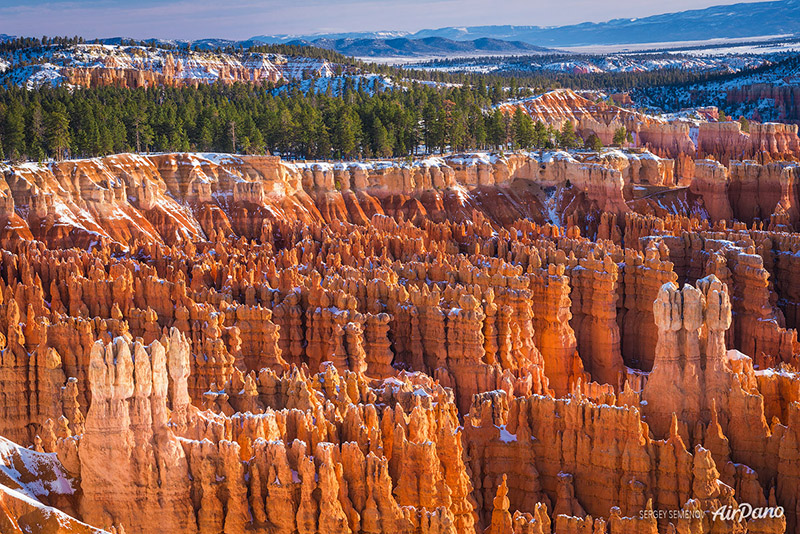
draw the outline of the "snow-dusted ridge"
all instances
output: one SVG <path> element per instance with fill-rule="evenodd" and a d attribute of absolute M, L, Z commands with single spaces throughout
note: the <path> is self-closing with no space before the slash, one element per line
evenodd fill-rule
<path fill-rule="evenodd" d="M 141 72 L 163 77 L 175 84 L 182 84 L 244 81 L 261 82 L 272 82 L 300 80 L 306 77 L 324 78 L 334 76 L 338 70 L 345 70 L 325 60 L 314 58 L 250 52 L 234 54 L 178 49 L 172 50 L 140 46 L 126 46 L 106 44 L 77 44 L 68 46 L 54 45 L 18 50 L 0 55 L 0 81 L 8 81 L 17 85 L 33 88 L 46 84 L 55 85 L 67 84 L 80 85 L 95 71 L 104 71 L 116 73 Z M 133 83 L 147 85 L 147 76 Z"/>

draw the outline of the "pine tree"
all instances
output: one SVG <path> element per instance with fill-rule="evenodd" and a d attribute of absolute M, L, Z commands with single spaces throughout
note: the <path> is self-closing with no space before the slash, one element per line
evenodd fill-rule
<path fill-rule="evenodd" d="M 199 136 L 198 141 L 198 147 L 203 151 L 211 151 L 213 146 L 213 142 L 214 142 L 212 130 L 210 124 L 204 122 L 201 127 Z"/>
<path fill-rule="evenodd" d="M 137 113 L 133 120 L 133 126 L 134 132 L 136 153 L 140 153 L 141 151 L 142 142 L 141 135 L 141 128 L 143 120 L 142 115 Z"/>
<path fill-rule="evenodd" d="M 373 123 L 372 132 L 372 152 L 379 157 L 389 157 L 392 153 L 392 149 L 388 132 L 382 123 L 380 119 L 376 117 Z"/>
<path fill-rule="evenodd" d="M 355 131 L 352 119 L 344 108 L 339 114 L 339 118 L 335 123 L 332 138 L 333 149 L 338 153 L 339 157 L 348 158 L 354 154 L 356 146 L 356 142 Z"/>
<path fill-rule="evenodd" d="M 620 147 L 624 145 L 627 139 L 627 129 L 623 126 L 615 130 L 612 142 L 613 145 Z"/>
<path fill-rule="evenodd" d="M 149 123 L 145 122 L 140 125 L 139 130 L 139 138 L 141 147 L 146 151 L 144 152 L 149 152 L 153 144 L 155 136 L 155 132 Z"/>
<path fill-rule="evenodd" d="M 555 148 L 558 144 L 560 140 L 560 133 L 556 130 L 554 126 L 548 124 L 546 130 L 546 139 L 545 148 Z"/>
<path fill-rule="evenodd" d="M 448 122 L 447 131 L 447 137 L 451 150 L 459 150 L 464 148 L 467 135 L 466 121 L 462 113 L 458 112 L 451 112 Z"/>
<path fill-rule="evenodd" d="M 45 127 L 44 125 L 43 110 L 37 98 L 30 107 L 30 115 L 28 131 L 28 138 L 29 156 L 39 161 L 44 160 L 44 145 Z"/>
<path fill-rule="evenodd" d="M 491 116 L 490 122 L 488 128 L 488 137 L 490 142 L 494 147 L 498 148 L 505 144 L 506 139 L 505 136 L 505 120 L 503 114 L 499 109 L 495 109 Z"/>
<path fill-rule="evenodd" d="M 529 115 L 522 110 L 522 108 L 518 107 L 515 112 L 513 120 L 514 128 L 514 137 L 516 145 L 521 148 L 530 148 L 534 143 L 534 125 Z"/>
<path fill-rule="evenodd" d="M 478 108 L 477 112 L 473 112 L 470 122 L 469 130 L 472 132 L 472 137 L 475 148 L 485 148 L 487 141 L 487 132 L 483 117 Z"/>
<path fill-rule="evenodd" d="M 314 153 L 316 157 L 324 159 L 329 159 L 331 156 L 332 147 L 329 130 L 325 124 L 320 119 L 315 130 L 315 134 Z"/>
<path fill-rule="evenodd" d="M 741 131 L 745 132 L 749 132 L 750 128 L 750 124 L 748 120 L 748 119 L 743 116 L 741 116 L 739 120 Z"/>
<path fill-rule="evenodd" d="M 102 87 L 70 92 L 64 88 L 40 88 L 32 91 L 0 87 L 0 131 L 5 155 L 15 157 L 36 157 L 36 144 L 41 145 L 47 155 L 63 157 L 67 150 L 73 155 L 90 156 L 128 150 L 234 150 L 233 135 L 237 149 L 278 151 L 286 156 L 307 157 L 356 156 L 361 151 L 399 155 L 413 153 L 423 141 L 430 151 L 442 151 L 449 147 L 463 149 L 507 146 L 512 138 L 519 146 L 548 145 L 555 132 L 543 124 L 531 125 L 527 116 L 504 113 L 498 109 L 484 113 L 492 98 L 504 98 L 503 82 L 493 78 L 485 90 L 469 84 L 487 78 L 428 73 L 431 80 L 463 81 L 464 87 L 434 87 L 414 83 L 407 90 L 370 93 L 345 86 L 342 96 L 308 95 L 297 89 L 297 84 L 269 85 L 257 91 L 245 84 L 218 87 L 203 85 L 196 87 L 157 87 L 137 89 Z M 374 127 L 377 118 L 382 128 Z"/>
<path fill-rule="evenodd" d="M 264 141 L 263 136 L 258 128 L 255 128 L 252 132 L 252 138 L 250 141 L 251 153 L 259 154 L 264 152 Z"/>
<path fill-rule="evenodd" d="M 592 150 L 598 152 L 603 148 L 603 144 L 599 137 L 593 133 L 586 139 L 586 146 Z"/>
<path fill-rule="evenodd" d="M 57 160 L 61 160 L 64 156 L 65 151 L 69 148 L 70 138 L 70 126 L 69 119 L 65 111 L 61 109 L 57 109 L 49 115 L 47 126 L 47 141 L 50 152 Z"/>
<path fill-rule="evenodd" d="M 491 99 L 492 103 L 496 103 L 500 102 L 503 98 L 503 90 L 499 81 L 494 84 L 491 94 Z"/>
<path fill-rule="evenodd" d="M 533 142 L 534 146 L 538 148 L 542 148 L 546 146 L 548 141 L 548 135 L 547 128 L 541 120 L 537 120 L 534 126 L 533 137 Z"/>
<path fill-rule="evenodd" d="M 423 117 L 425 137 L 425 141 L 428 152 L 432 149 L 438 148 L 440 152 L 443 152 L 446 145 L 446 139 L 447 135 L 446 128 L 446 118 L 444 110 L 440 107 L 435 106 L 433 103 L 428 103 L 423 110 Z"/>
<path fill-rule="evenodd" d="M 571 121 L 566 120 L 563 125 L 559 137 L 561 146 L 568 149 L 571 148 L 575 148 L 577 145 L 577 138 L 575 134 L 574 127 Z"/>
<path fill-rule="evenodd" d="M 11 160 L 20 159 L 26 154 L 25 145 L 25 140 L 23 108 L 19 103 L 15 102 L 6 111 L 5 123 L 3 127 L 5 152 Z"/>

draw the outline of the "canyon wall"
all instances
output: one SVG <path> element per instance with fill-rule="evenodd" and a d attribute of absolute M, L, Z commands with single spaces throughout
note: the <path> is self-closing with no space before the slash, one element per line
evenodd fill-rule
<path fill-rule="evenodd" d="M 742 131 L 741 123 L 735 121 L 731 122 L 700 122 L 697 147 L 698 156 L 712 155 L 718 160 L 726 163 L 730 160 L 753 159 L 757 158 L 762 162 L 767 162 L 773 159 L 796 159 L 800 153 L 800 143 L 797 125 L 778 123 L 750 123 L 748 132 Z"/>

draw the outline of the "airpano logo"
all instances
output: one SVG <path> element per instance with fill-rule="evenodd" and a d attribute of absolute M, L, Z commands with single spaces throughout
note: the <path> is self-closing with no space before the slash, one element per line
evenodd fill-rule
<path fill-rule="evenodd" d="M 643 519 L 669 520 L 690 519 L 702 519 L 705 515 L 710 515 L 713 521 L 729 521 L 740 522 L 755 519 L 780 518 L 784 516 L 784 508 L 780 506 L 764 507 L 755 507 L 748 503 L 741 503 L 738 507 L 727 505 L 721 507 L 714 511 L 705 511 L 693 509 L 687 510 L 674 510 L 652 509 L 640 510 L 640 518 Z"/>
<path fill-rule="evenodd" d="M 741 503 L 738 508 L 728 505 L 724 505 L 712 513 L 712 520 L 733 521 L 741 522 L 749 519 L 780 518 L 784 516 L 784 508 L 780 506 L 770 507 L 754 507 L 748 503 Z"/>

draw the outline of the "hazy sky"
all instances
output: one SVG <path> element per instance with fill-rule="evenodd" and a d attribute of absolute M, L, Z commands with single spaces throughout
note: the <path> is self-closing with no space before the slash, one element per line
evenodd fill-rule
<path fill-rule="evenodd" d="M 412 0 L 346 0 L 341 2 L 321 0 L 146 0 L 133 1 L 105 0 L 0 0 L 0 33 L 30 36 L 53 35 L 81 35 L 87 38 L 125 36 L 139 39 L 151 37 L 185 39 L 212 38 L 244 39 L 256 35 L 379 30 L 415 30 L 448 26 L 466 26 L 503 24 L 548 26 L 631 17 L 639 17 L 665 12 L 736 3 L 737 0 L 614 0 Z"/>

